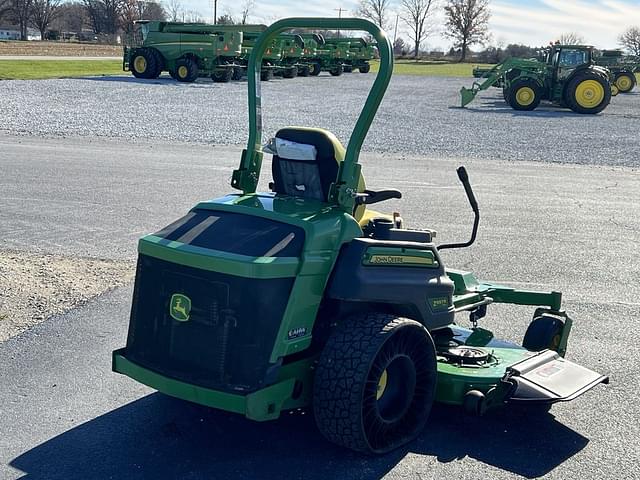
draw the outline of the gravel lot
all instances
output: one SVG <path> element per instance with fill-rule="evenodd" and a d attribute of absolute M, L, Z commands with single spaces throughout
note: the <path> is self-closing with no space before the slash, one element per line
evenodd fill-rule
<path fill-rule="evenodd" d="M 12 251 L 0 251 L 0 343 L 28 328 L 43 321 L 51 315 L 60 314 L 85 304 L 89 299 L 110 289 L 129 283 L 133 276 L 135 268 L 132 262 L 65 257 L 57 255 L 46 255 Z"/>
<path fill-rule="evenodd" d="M 603 114 L 594 116 L 580 115 L 547 104 L 534 112 L 515 112 L 504 103 L 497 88 L 484 92 L 466 109 L 457 108 L 459 87 L 471 85 L 473 79 L 395 76 L 363 148 L 365 150 L 398 154 L 415 154 L 606 165 L 638 166 L 637 144 L 640 121 L 640 93 L 617 96 Z M 7 133 L 43 136 L 62 136 L 113 137 L 130 139 L 145 138 L 172 141 L 233 145 L 245 143 L 247 135 L 246 83 L 215 84 L 205 79 L 193 84 L 180 84 L 167 77 L 151 81 L 125 76 L 37 81 L 9 81 L 0 83 L 0 110 L 3 116 L 0 130 Z M 269 132 L 286 125 L 327 126 L 343 141 L 347 139 L 374 75 L 353 74 L 335 78 L 324 74 L 316 78 L 277 79 L 263 84 L 265 127 Z M 328 100 L 324 108 L 318 109 L 318 98 Z"/>

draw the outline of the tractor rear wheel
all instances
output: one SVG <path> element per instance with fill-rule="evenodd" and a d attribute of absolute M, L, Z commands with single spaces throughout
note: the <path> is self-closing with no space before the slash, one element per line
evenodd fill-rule
<path fill-rule="evenodd" d="M 362 73 L 369 73 L 370 69 L 370 64 L 368 63 L 365 64 L 360 66 L 359 68 L 359 72 Z"/>
<path fill-rule="evenodd" d="M 565 102 L 572 111 L 582 114 L 595 114 L 600 112 L 606 108 L 610 102 L 611 98 L 611 86 L 605 78 L 598 74 L 588 70 L 585 70 L 576 74 L 568 83 L 565 90 Z"/>
<path fill-rule="evenodd" d="M 144 79 L 153 78 L 157 68 L 157 61 L 155 56 L 150 49 L 142 48 L 134 51 L 130 58 L 130 70 L 135 77 Z"/>
<path fill-rule="evenodd" d="M 176 61 L 175 76 L 176 80 L 180 82 L 192 83 L 197 79 L 198 75 L 198 67 L 195 61 L 191 58 L 182 58 Z"/>
<path fill-rule="evenodd" d="M 339 76 L 343 74 L 344 68 L 342 64 L 339 64 L 330 69 L 330 74 L 333 76 Z"/>
<path fill-rule="evenodd" d="M 232 78 L 233 74 L 233 68 L 229 67 L 221 70 L 216 70 L 212 73 L 211 77 L 214 82 L 219 83 L 225 83 L 229 82 Z"/>
<path fill-rule="evenodd" d="M 313 76 L 317 76 L 321 73 L 322 69 L 321 64 L 318 62 L 314 62 L 311 66 L 310 75 Z"/>
<path fill-rule="evenodd" d="M 541 99 L 541 93 L 539 85 L 534 81 L 529 79 L 515 80 L 508 90 L 507 102 L 513 109 L 523 111 L 532 111 L 539 106 Z"/>
<path fill-rule="evenodd" d="M 435 396 L 437 375 L 435 347 L 432 338 L 424 326 L 413 320 L 380 313 L 366 313 L 346 318 L 336 328 L 320 356 L 314 380 L 313 407 L 318 428 L 327 439 L 337 444 L 360 452 L 381 454 L 388 452 L 412 440 L 422 431 L 427 421 Z"/>
<path fill-rule="evenodd" d="M 627 93 L 633 90 L 637 82 L 634 74 L 626 72 L 620 72 L 615 79 L 615 83 L 621 94 L 622 93 Z"/>

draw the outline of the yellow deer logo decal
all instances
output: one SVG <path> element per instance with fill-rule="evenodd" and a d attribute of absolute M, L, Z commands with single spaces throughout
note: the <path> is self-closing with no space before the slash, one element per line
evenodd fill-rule
<path fill-rule="evenodd" d="M 182 294 L 173 294 L 171 298 L 169 309 L 170 316 L 174 319 L 181 322 L 185 322 L 189 320 L 191 308 L 191 300 L 186 296 Z"/>

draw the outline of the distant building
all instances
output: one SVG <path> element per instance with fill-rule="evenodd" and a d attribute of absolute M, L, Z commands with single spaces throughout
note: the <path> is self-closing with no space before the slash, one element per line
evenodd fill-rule
<path fill-rule="evenodd" d="M 0 27 L 0 40 L 20 40 L 20 31 L 12 27 Z M 33 40 L 37 41 L 41 40 L 41 35 L 39 30 L 33 29 L 27 29 L 27 40 Z"/>
<path fill-rule="evenodd" d="M 0 40 L 19 40 L 20 38 L 20 32 L 11 28 L 4 27 L 0 27 Z"/>

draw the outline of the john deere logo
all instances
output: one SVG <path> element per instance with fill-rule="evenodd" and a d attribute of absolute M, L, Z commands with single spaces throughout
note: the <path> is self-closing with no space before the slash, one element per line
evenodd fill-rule
<path fill-rule="evenodd" d="M 187 296 L 180 294 L 173 294 L 171 298 L 169 309 L 170 316 L 174 319 L 181 322 L 185 322 L 189 320 L 191 308 L 191 300 Z"/>

